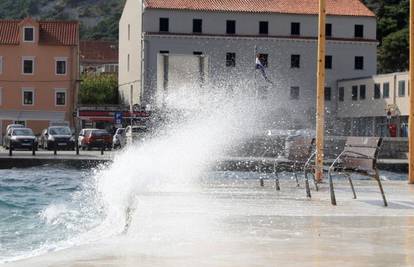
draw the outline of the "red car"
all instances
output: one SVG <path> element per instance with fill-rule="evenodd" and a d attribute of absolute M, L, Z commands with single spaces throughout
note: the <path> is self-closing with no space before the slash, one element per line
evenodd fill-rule
<path fill-rule="evenodd" d="M 112 135 L 105 130 L 101 130 L 96 129 L 89 131 L 83 138 L 81 146 L 83 150 L 88 149 L 86 150 L 90 150 L 93 148 L 97 148 L 101 149 L 103 147 L 109 149 L 107 150 L 111 150 L 112 146 Z"/>

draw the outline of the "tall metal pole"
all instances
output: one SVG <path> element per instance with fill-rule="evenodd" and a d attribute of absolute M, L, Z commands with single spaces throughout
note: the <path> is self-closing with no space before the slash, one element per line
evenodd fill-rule
<path fill-rule="evenodd" d="M 409 25 L 410 23 L 409 30 L 410 44 L 409 75 L 409 87 L 410 91 L 409 102 L 409 161 L 409 175 L 408 179 L 410 184 L 414 184 L 414 0 L 410 0 L 410 20 Z"/>
<path fill-rule="evenodd" d="M 325 89 L 325 53 L 326 39 L 325 32 L 326 10 L 326 0 L 319 0 L 319 5 L 318 48 L 318 59 L 317 82 L 317 100 L 316 123 L 316 179 L 319 183 L 323 178 L 323 172 L 324 150 L 324 126 L 325 104 L 324 87 Z"/>

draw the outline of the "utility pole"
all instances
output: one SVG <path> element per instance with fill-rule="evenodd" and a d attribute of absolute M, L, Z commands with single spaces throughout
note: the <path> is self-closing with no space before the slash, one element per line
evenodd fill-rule
<path fill-rule="evenodd" d="M 408 156 L 409 164 L 409 175 L 408 179 L 410 184 L 414 184 L 414 0 L 410 0 L 410 7 L 409 32 L 410 44 L 409 49 L 410 53 L 409 66 L 409 90 L 410 94 L 409 99 L 409 158 Z"/>
<path fill-rule="evenodd" d="M 318 40 L 318 53 L 317 86 L 317 97 L 316 126 L 316 171 L 315 175 L 318 182 L 322 181 L 323 177 L 324 146 L 324 126 L 325 104 L 325 98 L 324 94 L 325 86 L 325 56 L 326 38 L 325 33 L 326 10 L 326 0 L 319 0 L 319 7 Z"/>

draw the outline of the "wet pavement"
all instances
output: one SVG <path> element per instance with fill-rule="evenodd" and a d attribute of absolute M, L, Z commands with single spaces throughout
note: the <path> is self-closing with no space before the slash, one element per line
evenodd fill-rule
<path fill-rule="evenodd" d="M 243 177 L 255 177 L 259 175 L 246 173 L 230 177 L 217 172 L 214 177 L 202 179 L 189 190 L 171 189 L 162 188 L 155 192 L 147 192 L 138 196 L 138 205 L 134 213 L 131 225 L 126 233 L 91 243 L 13 263 L 5 266 L 169 266 L 377 266 L 414 266 L 414 186 L 408 184 L 404 181 L 384 181 L 384 186 L 390 207 L 384 207 L 375 181 L 365 180 L 354 181 L 358 199 L 352 199 L 352 193 L 347 183 L 343 180 L 335 180 L 338 206 L 330 205 L 328 185 L 323 183 L 319 192 L 312 191 L 312 199 L 307 199 L 303 186 L 296 188 L 295 183 L 287 173 L 281 183 L 281 191 L 276 191 L 272 179 L 266 180 L 263 189 L 256 179 L 243 179 Z"/>

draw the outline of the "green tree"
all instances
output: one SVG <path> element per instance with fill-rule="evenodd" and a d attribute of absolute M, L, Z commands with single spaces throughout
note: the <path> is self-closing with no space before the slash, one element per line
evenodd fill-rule
<path fill-rule="evenodd" d="M 80 104 L 91 104 L 95 105 L 114 104 L 118 104 L 118 83 L 117 76 L 112 74 L 108 75 L 99 75 L 89 74 L 87 75 L 83 75 L 80 88 L 79 96 L 79 100 Z"/>
<path fill-rule="evenodd" d="M 409 49 L 408 50 L 409 45 L 408 30 L 406 27 L 405 29 L 392 33 L 386 36 L 383 40 L 382 45 L 379 50 L 378 60 L 380 68 L 379 67 L 379 72 L 384 73 L 399 71 L 405 71 L 408 69 Z"/>

